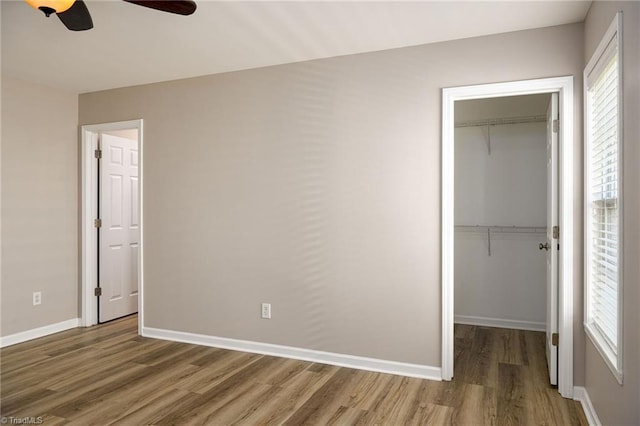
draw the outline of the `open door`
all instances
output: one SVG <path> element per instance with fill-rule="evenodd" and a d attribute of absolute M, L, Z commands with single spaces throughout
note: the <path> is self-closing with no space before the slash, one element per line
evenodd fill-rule
<path fill-rule="evenodd" d="M 99 218 L 101 222 L 99 228 L 99 322 L 104 322 L 138 312 L 138 262 L 140 239 L 139 211 L 138 158 L 137 141 L 101 133 L 100 138 Z"/>
<path fill-rule="evenodd" d="M 559 116 L 558 93 L 552 93 L 547 113 L 547 235 L 546 242 L 540 244 L 540 250 L 545 249 L 547 257 L 546 285 L 547 289 L 546 294 L 547 299 L 546 308 L 547 312 L 546 319 L 546 351 L 550 382 L 553 386 L 558 384 L 558 346 L 559 342 L 558 333 L 558 258 L 559 246 L 558 207 L 558 144 Z"/>

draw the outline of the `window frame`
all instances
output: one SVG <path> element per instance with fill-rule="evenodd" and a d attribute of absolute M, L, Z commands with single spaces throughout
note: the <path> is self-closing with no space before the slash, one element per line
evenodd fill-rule
<path fill-rule="evenodd" d="M 596 348 L 615 377 L 619 384 L 623 383 L 623 237 L 623 120 L 623 78 L 622 71 L 623 67 L 622 42 L 622 12 L 618 12 L 609 27 L 586 67 L 583 74 L 584 98 L 584 135 L 585 139 L 584 160 L 584 185 L 583 189 L 584 203 L 584 245 L 585 251 L 584 274 L 585 289 L 584 300 L 584 324 L 585 332 Z M 611 348 L 609 343 L 610 339 L 593 323 L 592 304 L 592 264 L 593 212 L 592 205 L 594 201 L 591 193 L 592 183 L 591 175 L 592 137 L 591 133 L 590 86 L 605 71 L 611 60 L 617 54 L 617 75 L 618 81 L 617 94 L 617 191 L 617 213 L 618 217 L 617 254 L 617 315 L 615 351 Z M 611 199 L 607 198 L 599 201 L 605 205 L 609 203 Z"/>

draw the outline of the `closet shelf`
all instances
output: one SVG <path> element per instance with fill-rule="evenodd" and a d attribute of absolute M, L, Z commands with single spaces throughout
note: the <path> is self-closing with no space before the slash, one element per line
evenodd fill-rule
<path fill-rule="evenodd" d="M 546 227 L 536 226 L 520 226 L 498 225 L 455 225 L 455 231 L 462 232 L 478 232 L 485 233 L 489 232 L 494 233 L 527 233 L 544 234 L 548 231 Z"/>
<path fill-rule="evenodd" d="M 498 118 L 478 120 L 464 121 L 457 122 L 453 125 L 457 128 L 464 127 L 479 127 L 514 124 L 531 123 L 546 122 L 547 119 L 546 115 L 537 115 L 533 116 L 526 116 L 506 118 Z"/>

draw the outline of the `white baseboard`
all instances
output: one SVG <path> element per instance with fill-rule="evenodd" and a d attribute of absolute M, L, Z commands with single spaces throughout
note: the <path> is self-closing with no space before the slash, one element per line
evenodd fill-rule
<path fill-rule="evenodd" d="M 542 322 L 538 322 L 515 320 L 502 319 L 485 317 L 455 315 L 454 322 L 455 323 L 470 325 L 515 329 L 537 331 L 546 331 L 546 323 Z"/>
<path fill-rule="evenodd" d="M 406 363 L 334 353 L 313 350 L 265 343 L 226 338 L 153 328 L 142 327 L 142 336 L 147 337 L 206 346 L 253 353 L 282 357 L 364 370 L 440 381 L 442 377 L 440 367 Z"/>
<path fill-rule="evenodd" d="M 584 412 L 589 425 L 592 426 L 601 426 L 601 423 L 593 406 L 586 388 L 578 386 L 574 387 L 574 394 L 573 398 L 581 403 Z"/>
<path fill-rule="evenodd" d="M 56 333 L 79 327 L 80 323 L 80 317 L 49 325 L 21 332 L 6 336 L 0 337 L 0 347 L 5 347 L 24 342 Z"/>

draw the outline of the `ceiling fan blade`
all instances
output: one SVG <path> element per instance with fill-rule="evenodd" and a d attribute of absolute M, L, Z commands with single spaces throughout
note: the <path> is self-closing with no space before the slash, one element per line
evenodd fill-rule
<path fill-rule="evenodd" d="M 183 15 L 190 15 L 194 13 L 197 7 L 195 1 L 191 0 L 123 0 L 125 1 L 134 4 L 154 9 L 165 12 Z"/>
<path fill-rule="evenodd" d="M 69 30 L 76 31 L 84 31 L 93 28 L 93 24 L 91 16 L 85 3 L 81 0 L 76 0 L 69 10 L 56 14 L 62 22 Z"/>

